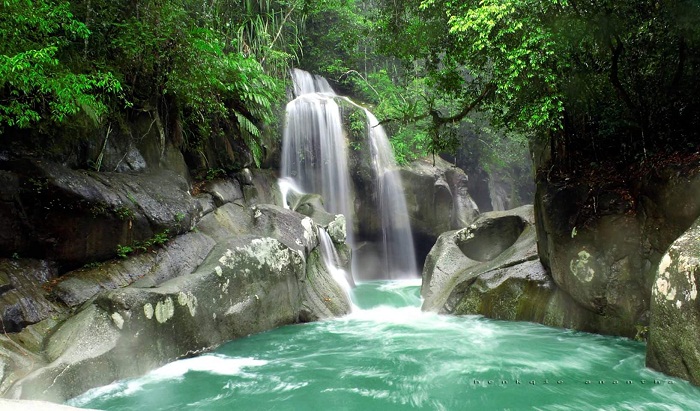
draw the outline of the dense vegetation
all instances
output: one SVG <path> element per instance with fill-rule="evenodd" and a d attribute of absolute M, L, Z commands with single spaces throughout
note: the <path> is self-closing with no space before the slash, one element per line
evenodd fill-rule
<path fill-rule="evenodd" d="M 145 112 L 156 118 L 160 133 L 180 142 L 185 150 L 198 151 L 206 139 L 219 133 L 237 133 L 258 162 L 262 153 L 260 125 L 272 121 L 272 106 L 284 96 L 282 77 L 290 60 L 298 50 L 294 11 L 301 3 L 262 1 L 207 1 L 171 0 L 115 2 L 95 0 L 64 1 L 60 0 L 4 0 L 0 5 L 0 56 L 0 132 L 7 136 L 49 136 L 57 132 L 57 128 L 79 126 L 83 130 L 108 128 L 129 121 L 129 116 Z"/>
<path fill-rule="evenodd" d="M 274 108 L 283 101 L 286 71 L 292 64 L 325 75 L 343 89 L 369 103 L 391 133 L 400 162 L 428 153 L 461 150 L 477 157 L 506 161 L 513 148 L 535 139 L 549 143 L 555 164 L 563 168 L 595 167 L 605 162 L 639 163 L 660 152 L 697 150 L 700 121 L 700 3 L 693 0 L 591 1 L 569 0 L 364 0 L 212 0 L 208 1 L 174 0 L 111 2 L 103 0 L 3 0 L 0 5 L 0 138 L 48 136 L 60 130 L 82 130 L 74 135 L 98 135 L 83 130 L 103 130 L 126 122 L 137 112 L 165 119 L 158 130 L 180 144 L 184 151 L 198 152 L 211 136 L 235 133 L 258 162 L 267 144 L 260 128 L 279 120 Z"/>
<path fill-rule="evenodd" d="M 577 167 L 611 161 L 621 164 L 644 161 L 655 152 L 696 150 L 698 142 L 697 133 L 700 111 L 697 77 L 700 66 L 700 3 L 691 0 L 670 1 L 481 0 L 477 1 L 422 0 L 370 2 L 377 8 L 374 16 L 363 15 L 356 21 L 370 21 L 362 26 L 367 37 L 362 47 L 355 49 L 355 67 L 364 76 L 352 75 L 353 82 L 362 83 L 366 78 L 365 95 L 379 105 L 380 116 L 388 121 L 420 127 L 426 134 L 411 132 L 412 144 L 439 151 L 464 144 L 454 128 L 485 114 L 498 132 L 490 135 L 539 137 L 550 142 L 555 163 L 562 167 Z M 380 66 L 361 65 L 366 49 L 385 58 Z M 328 73 L 337 72 L 337 65 L 327 65 Z"/>

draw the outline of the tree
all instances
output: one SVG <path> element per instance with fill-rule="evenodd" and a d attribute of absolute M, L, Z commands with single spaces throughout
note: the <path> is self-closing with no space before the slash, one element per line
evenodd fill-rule
<path fill-rule="evenodd" d="M 623 153 L 629 161 L 653 149 L 678 149 L 697 143 L 698 99 L 697 71 L 699 66 L 698 37 L 700 5 L 692 1 L 621 1 L 585 2 L 561 0 L 471 0 L 458 2 L 447 0 L 409 0 L 402 2 L 382 2 L 379 33 L 382 50 L 418 67 L 414 72 L 456 103 L 452 108 L 428 104 L 428 110 L 414 118 L 432 117 L 433 128 L 458 121 L 475 109 L 488 110 L 494 122 L 541 136 L 549 136 L 556 151 L 575 150 L 585 160 Z"/>
<path fill-rule="evenodd" d="M 0 5 L 0 37 L 4 38 L 0 45 L 0 134 L 9 128 L 13 129 L 34 127 L 47 129 L 80 112 L 86 113 L 96 120 L 108 110 L 104 100 L 105 94 L 118 94 L 121 90 L 121 85 L 111 73 L 98 70 L 84 71 L 77 69 L 69 64 L 71 46 L 81 42 L 91 34 L 88 28 L 74 17 L 67 1 L 42 0 L 38 1 L 4 0 Z"/>

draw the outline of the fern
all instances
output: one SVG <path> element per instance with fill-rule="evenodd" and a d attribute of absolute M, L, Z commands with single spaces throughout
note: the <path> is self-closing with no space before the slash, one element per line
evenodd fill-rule
<path fill-rule="evenodd" d="M 261 162 L 263 155 L 263 148 L 259 140 L 261 133 L 259 128 L 246 117 L 242 114 L 238 112 L 234 112 L 241 131 L 241 135 L 245 143 L 250 150 L 256 167 L 260 167 Z"/>

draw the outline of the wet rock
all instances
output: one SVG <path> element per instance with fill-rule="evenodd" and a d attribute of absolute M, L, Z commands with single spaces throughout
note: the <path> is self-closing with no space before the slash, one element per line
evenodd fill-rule
<path fill-rule="evenodd" d="M 245 204 L 230 203 L 218 208 L 213 212 L 204 216 L 197 226 L 198 231 L 212 238 L 217 242 L 223 241 L 233 236 L 250 234 L 254 228 L 254 210 Z"/>
<path fill-rule="evenodd" d="M 347 294 L 333 278 L 324 263 L 320 251 L 316 249 L 308 256 L 306 267 L 306 275 L 301 281 L 302 307 L 300 313 L 300 320 L 306 322 L 315 321 L 332 318 L 350 313 L 351 309 L 351 303 Z"/>
<path fill-rule="evenodd" d="M 350 302 L 323 263 L 318 246 L 317 226 L 309 217 L 272 205 L 244 206 L 229 202 L 203 218 L 196 232 L 178 237 L 153 253 L 140 254 L 105 266 L 68 273 L 53 293 L 77 311 L 59 325 L 55 323 L 35 333 L 26 332 L 20 343 L 26 346 L 42 347 L 44 357 L 22 374 L 17 373 L 18 362 L 8 362 L 10 369 L 6 375 L 15 375 L 22 380 L 12 386 L 9 396 L 62 401 L 96 386 L 107 384 L 117 379 L 139 375 L 175 359 L 210 349 L 226 341 L 286 324 L 332 317 L 349 312 Z M 349 263 L 349 249 L 338 246 L 342 264 Z M 9 351 L 16 358 L 22 358 L 14 351 Z"/>
<path fill-rule="evenodd" d="M 125 287 L 131 284 L 140 287 L 153 287 L 171 278 L 188 274 L 195 270 L 208 254 L 215 244 L 214 240 L 200 233 L 189 233 L 178 237 L 167 243 L 157 252 L 140 253 L 123 260 L 117 260 L 101 264 L 93 268 L 85 268 L 71 272 L 63 276 L 57 284 L 53 287 L 52 294 L 56 298 L 70 307 L 78 306 L 102 291 Z"/>
<path fill-rule="evenodd" d="M 496 269 L 512 267 L 525 262 L 537 259 L 532 206 L 524 206 L 507 212 L 496 212 L 484 213 L 468 227 L 459 230 L 446 232 L 441 236 L 427 257 L 423 272 L 423 285 L 420 292 L 424 298 L 423 309 L 430 311 L 443 311 L 448 299 L 457 285 L 464 282 L 470 282 L 482 274 Z"/>
<path fill-rule="evenodd" d="M 277 240 L 267 237 L 238 237 L 217 245 L 203 264 L 192 274 L 171 279 L 153 288 L 129 287 L 101 294 L 93 303 L 85 306 L 51 335 L 46 346 L 47 366 L 35 371 L 12 388 L 12 396 L 62 401 L 99 385 L 107 384 L 116 379 L 137 375 L 186 355 L 209 349 L 228 340 L 297 321 L 301 308 L 301 297 L 298 280 L 305 275 L 304 257 Z"/>
<path fill-rule="evenodd" d="M 539 255 L 544 265 L 549 269 L 556 284 L 580 305 L 605 319 L 594 332 L 635 337 L 640 327 L 648 326 L 650 315 L 650 298 L 657 267 L 668 246 L 689 227 L 700 214 L 700 174 L 685 177 L 671 170 L 659 170 L 653 175 L 638 182 L 636 201 L 624 190 L 605 190 L 582 183 L 567 182 L 557 185 L 539 181 L 536 206 Z"/>
<path fill-rule="evenodd" d="M 239 182 L 234 179 L 228 179 L 224 180 L 217 180 L 211 181 L 204 185 L 202 191 L 211 195 L 216 206 L 219 207 L 225 204 L 230 203 L 243 198 L 243 193 Z"/>
<path fill-rule="evenodd" d="M 558 286 L 538 259 L 532 206 L 525 206 L 509 211 L 484 213 L 470 226 L 461 230 L 448 232 L 442 235 L 427 258 L 423 274 L 423 286 L 421 291 L 424 298 L 423 309 L 456 315 L 477 314 L 496 319 L 518 321 L 532 321 L 552 326 L 572 328 L 588 331 L 604 329 L 614 326 L 614 320 L 600 316 L 580 305 Z"/>
<path fill-rule="evenodd" d="M 313 219 L 318 224 L 322 226 L 326 226 L 334 220 L 334 216 L 330 213 L 326 211 L 322 197 L 318 194 L 302 194 L 291 192 L 287 194 L 287 203 L 290 209 Z"/>
<path fill-rule="evenodd" d="M 462 170 L 437 157 L 433 166 L 432 158 L 420 159 L 402 167 L 400 173 L 404 186 L 405 196 L 411 224 L 420 261 L 427 253 L 440 235 L 444 232 L 465 227 L 474 221 L 480 211 L 468 193 L 467 177 Z"/>
<path fill-rule="evenodd" d="M 236 176 L 242 184 L 242 188 L 245 200 L 249 205 L 262 204 L 273 204 L 279 206 L 283 206 L 281 195 L 278 184 L 278 176 L 277 172 L 270 170 L 247 170 L 247 172 L 240 173 Z"/>
<path fill-rule="evenodd" d="M 41 356 L 24 348 L 18 343 L 4 334 L 0 334 L 0 392 L 5 392 L 18 380 L 25 377 L 34 369 L 45 364 Z"/>
<path fill-rule="evenodd" d="M 318 246 L 318 238 L 315 231 L 313 220 L 309 217 L 303 216 L 293 211 L 275 205 L 265 204 L 254 206 L 254 225 L 253 232 L 275 238 L 290 248 L 306 254 Z"/>
<path fill-rule="evenodd" d="M 0 332 L 6 332 L 11 333 L 18 332 L 28 325 L 36 323 L 45 319 L 54 313 L 59 312 L 60 308 L 46 298 L 49 282 L 57 278 L 57 271 L 55 266 L 48 261 L 23 259 L 19 260 L 9 259 L 0 259 L 0 320 Z"/>
<path fill-rule="evenodd" d="M 327 226 L 327 231 L 329 235 L 335 244 L 340 245 L 345 243 L 347 236 L 346 225 L 346 221 L 344 215 L 338 214 Z"/>
<path fill-rule="evenodd" d="M 696 385 L 700 385 L 700 351 L 698 350 L 700 330 L 700 300 L 697 295 L 700 284 L 700 218 L 693 224 L 694 225 L 674 242 L 660 261 L 652 288 L 651 315 L 646 361 L 648 366 L 664 373 L 688 380 Z"/>
<path fill-rule="evenodd" d="M 6 162 L 4 176 L 15 183 L 3 188 L 2 205 L 8 212 L 0 214 L 0 227 L 6 227 L 11 234 L 6 237 L 0 236 L 0 250 L 6 256 L 18 255 L 54 259 L 70 267 L 77 267 L 87 263 L 106 260 L 115 256 L 118 245 L 128 245 L 151 238 L 158 234 L 167 232 L 170 236 L 188 231 L 193 225 L 200 211 L 188 191 L 188 183 L 183 177 L 171 171 L 159 170 L 146 174 L 98 173 L 72 170 L 56 163 L 34 160 Z"/>

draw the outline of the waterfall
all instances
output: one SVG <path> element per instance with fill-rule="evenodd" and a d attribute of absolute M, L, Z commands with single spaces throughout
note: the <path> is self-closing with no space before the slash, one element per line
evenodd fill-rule
<path fill-rule="evenodd" d="M 328 271 L 344 291 L 349 301 L 352 301 L 351 296 L 351 288 L 355 285 L 352 277 L 346 271 L 341 268 L 341 262 L 339 256 L 330 236 L 328 234 L 323 228 L 318 227 L 318 233 L 321 255 L 325 266 Z"/>
<path fill-rule="evenodd" d="M 336 214 L 345 214 L 347 227 L 352 227 L 350 178 L 348 173 L 346 147 L 340 110 L 334 99 L 335 95 L 325 79 L 296 69 L 293 74 L 296 98 L 286 105 L 286 124 L 283 136 L 282 167 L 282 177 L 293 181 L 298 190 L 308 193 L 317 193 L 322 195 L 327 211 Z M 348 230 L 348 242 L 352 243 L 351 230 Z"/>
<path fill-rule="evenodd" d="M 415 252 L 409 218 L 405 200 L 402 182 L 397 170 L 392 148 L 385 132 L 373 114 L 365 109 L 369 124 L 369 136 L 374 166 L 377 174 L 379 193 L 379 200 L 383 234 L 382 239 L 385 257 L 384 268 L 389 278 L 404 278 L 418 272 L 415 259 Z"/>
<path fill-rule="evenodd" d="M 323 198 L 328 212 L 345 215 L 347 231 L 347 242 L 355 249 L 354 198 L 348 165 L 348 144 L 341 111 L 337 101 L 344 102 L 366 112 L 370 160 L 376 180 L 377 192 L 372 194 L 378 201 L 377 215 L 381 215 L 381 240 L 365 246 L 374 247 L 380 257 L 379 267 L 372 267 L 382 275 L 360 276 L 364 278 L 399 278 L 414 277 L 419 274 L 416 265 L 412 238 L 401 181 L 397 171 L 392 149 L 385 132 L 371 113 L 345 97 L 337 96 L 325 78 L 296 69 L 292 71 L 294 98 L 286 105 L 286 122 L 283 138 L 282 165 L 282 184 L 286 190 L 293 186 L 295 190 L 307 193 L 319 193 Z M 356 254 L 353 253 L 352 267 L 356 267 Z M 353 270 L 353 275 L 358 276 L 357 270 Z"/>

